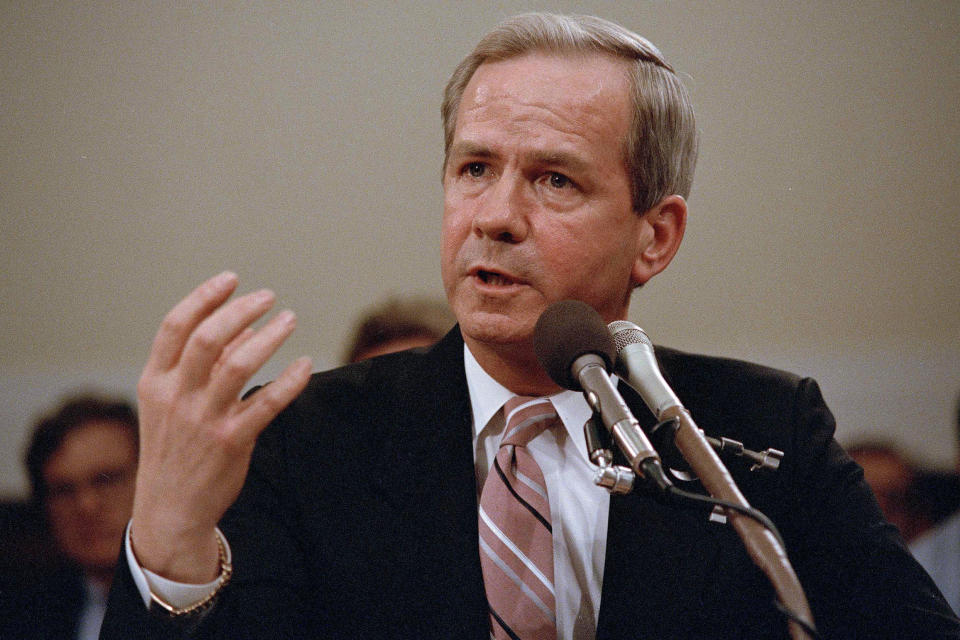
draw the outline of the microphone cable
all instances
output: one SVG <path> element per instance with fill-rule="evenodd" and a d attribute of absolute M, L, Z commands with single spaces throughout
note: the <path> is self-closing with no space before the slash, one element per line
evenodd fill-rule
<path fill-rule="evenodd" d="M 657 492 L 665 503 L 669 502 L 682 507 L 684 502 L 695 503 L 688 506 L 708 505 L 712 507 L 718 507 L 726 511 L 732 511 L 755 520 L 774 536 L 781 548 L 785 549 L 786 545 L 784 539 L 771 519 L 758 509 L 751 507 L 745 507 L 739 504 L 682 489 L 671 484 L 666 487 L 658 487 Z M 781 603 L 778 598 L 774 598 L 773 603 L 776 609 L 780 613 L 788 620 L 796 624 L 813 640 L 824 640 L 815 628 Z"/>

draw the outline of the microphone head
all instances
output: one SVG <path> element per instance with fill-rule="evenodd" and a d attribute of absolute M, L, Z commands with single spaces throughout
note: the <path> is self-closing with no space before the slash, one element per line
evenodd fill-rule
<path fill-rule="evenodd" d="M 589 353 L 595 354 L 602 358 L 608 371 L 612 368 L 616 358 L 613 337 L 598 312 L 584 302 L 575 300 L 563 300 L 550 305 L 539 318 L 534 330 L 534 348 L 538 361 L 554 382 L 566 389 L 581 390 L 580 384 L 571 371 L 573 363 L 580 357 Z"/>
<path fill-rule="evenodd" d="M 653 350 L 653 346 L 652 342 L 643 330 L 635 324 L 631 322 L 623 320 L 619 320 L 609 323 L 608 328 L 609 332 L 612 336 L 615 344 L 615 352 L 618 356 L 625 347 L 632 344 L 643 344 Z"/>

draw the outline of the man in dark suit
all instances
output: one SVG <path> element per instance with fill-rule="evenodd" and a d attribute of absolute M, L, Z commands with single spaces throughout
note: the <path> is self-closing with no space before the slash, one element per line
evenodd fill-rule
<path fill-rule="evenodd" d="M 276 381 L 238 403 L 236 394 L 293 329 L 293 314 L 281 312 L 256 333 L 245 329 L 271 308 L 273 295 L 262 291 L 226 302 L 238 282 L 229 272 L 204 283 L 171 311 L 159 331 L 141 381 L 142 455 L 133 517 L 102 637 L 207 637 L 465 638 L 516 637 L 488 605 L 488 568 L 478 549 L 478 499 L 508 421 L 503 404 L 515 396 L 548 397 L 559 420 L 525 446 L 542 471 L 552 524 L 551 636 L 563 638 L 781 638 L 787 630 L 771 589 L 730 529 L 704 512 L 663 505 L 640 493 L 612 497 L 593 485 L 580 430 L 590 411 L 581 394 L 559 389 L 537 362 L 532 345 L 533 327 L 547 305 L 566 298 L 585 301 L 607 321 L 626 318 L 631 292 L 669 265 L 682 239 L 697 144 L 692 110 L 684 87 L 653 45 L 618 26 L 592 18 L 529 15 L 508 21 L 486 36 L 448 82 L 443 109 L 445 130 L 443 280 L 459 326 L 427 352 L 401 352 L 309 378 L 309 362 L 295 361 Z M 960 625 L 879 512 L 857 469 L 832 440 L 833 422 L 814 383 L 757 366 L 661 350 L 661 367 L 706 432 L 734 437 L 753 448 L 775 447 L 786 452 L 781 470 L 769 476 L 734 469 L 745 496 L 777 522 L 824 637 L 960 637 Z"/>
<path fill-rule="evenodd" d="M 122 533 L 131 516 L 137 460 L 137 419 L 133 408 L 126 401 L 90 395 L 68 397 L 53 411 L 39 420 L 34 427 L 26 454 L 26 465 L 32 489 L 32 504 L 36 512 L 41 513 L 52 543 L 47 560 L 50 570 L 39 571 L 34 584 L 24 583 L 17 591 L 0 593 L 0 638 L 36 639 L 92 640 L 98 636 L 119 551 Z"/>

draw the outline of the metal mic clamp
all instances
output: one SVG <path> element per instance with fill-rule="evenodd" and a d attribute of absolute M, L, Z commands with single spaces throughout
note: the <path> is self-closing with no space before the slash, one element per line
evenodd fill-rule
<path fill-rule="evenodd" d="M 603 444 L 602 433 L 598 426 L 598 417 L 595 412 L 584 424 L 584 431 L 588 458 L 596 467 L 594 478 L 595 484 L 606 489 L 612 494 L 626 494 L 632 491 L 636 477 L 633 471 L 626 467 L 613 464 L 613 455 L 610 449 Z"/>
<path fill-rule="evenodd" d="M 746 448 L 741 442 L 724 437 L 716 438 L 704 435 L 706 439 L 719 454 L 729 454 L 734 456 L 746 458 L 754 463 L 750 468 L 750 471 L 766 470 L 771 471 L 777 471 L 784 456 L 784 452 L 773 448 L 768 448 L 760 452 L 753 451 Z"/>
<path fill-rule="evenodd" d="M 594 483 L 601 487 L 605 488 L 612 494 L 624 495 L 632 492 L 636 477 L 633 471 L 626 467 L 618 465 L 613 465 L 605 467 L 599 467 L 595 472 L 594 479 Z"/>
<path fill-rule="evenodd" d="M 777 472 L 784 455 L 783 451 L 770 447 L 758 452 L 746 448 L 742 442 L 722 436 L 718 437 L 708 436 L 701 428 L 700 433 L 719 456 L 730 458 L 741 458 L 753 463 L 750 467 L 750 472 L 761 471 Z M 656 444 L 657 449 L 663 454 L 668 461 L 678 453 L 674 439 L 680 424 L 678 418 L 670 418 L 659 423 L 651 429 L 651 438 Z M 697 479 L 694 474 L 683 469 L 671 468 L 671 473 L 678 479 L 687 481 Z"/>

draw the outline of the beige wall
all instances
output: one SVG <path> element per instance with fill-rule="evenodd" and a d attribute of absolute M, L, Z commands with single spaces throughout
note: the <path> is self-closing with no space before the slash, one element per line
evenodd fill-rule
<path fill-rule="evenodd" d="M 391 293 L 440 293 L 438 225 L 441 210 L 439 96 L 447 74 L 484 31 L 506 15 L 538 8 L 593 13 L 621 22 L 652 39 L 688 78 L 704 133 L 687 237 L 674 265 L 636 296 L 631 315 L 658 343 L 758 360 L 817 377 L 841 422 L 842 440 L 870 431 L 890 435 L 931 465 L 950 466 L 955 448 L 950 416 L 960 387 L 959 181 L 960 15 L 956 2 L 434 2 L 3 2 L 0 6 L 0 337 L 0 495 L 24 490 L 19 459 L 26 427 L 36 412 L 70 387 L 91 383 L 131 393 L 157 323 L 168 307 L 206 276 L 229 267 L 240 274 L 244 290 L 269 285 L 300 317 L 299 331 L 260 380 L 303 352 L 322 367 L 335 365 L 359 310 Z"/>

